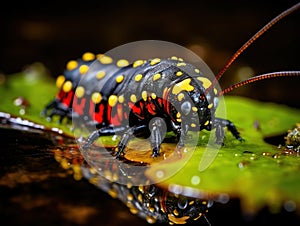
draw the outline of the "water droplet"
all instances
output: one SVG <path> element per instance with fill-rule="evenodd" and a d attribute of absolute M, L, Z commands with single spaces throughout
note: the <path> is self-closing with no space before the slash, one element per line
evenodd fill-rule
<path fill-rule="evenodd" d="M 159 178 L 163 178 L 164 176 L 164 172 L 162 170 L 158 170 L 156 173 L 156 177 Z"/>
<path fill-rule="evenodd" d="M 198 185 L 199 184 L 201 180 L 199 176 L 195 175 L 191 178 L 191 184 L 196 185 Z"/>
<path fill-rule="evenodd" d="M 216 201 L 222 203 L 222 204 L 226 204 L 229 200 L 230 199 L 229 195 L 225 193 L 221 193 L 217 198 Z"/>
<path fill-rule="evenodd" d="M 296 203 L 294 201 L 290 200 L 289 200 L 285 202 L 284 205 L 284 209 L 289 212 L 292 212 L 296 210 Z"/>
<path fill-rule="evenodd" d="M 168 188 L 169 188 L 169 191 L 175 194 L 181 194 L 183 190 L 182 186 L 174 184 L 170 184 Z"/>
<path fill-rule="evenodd" d="M 249 161 L 241 161 L 238 165 L 239 168 L 242 169 L 246 167 L 248 164 L 249 166 Z"/>

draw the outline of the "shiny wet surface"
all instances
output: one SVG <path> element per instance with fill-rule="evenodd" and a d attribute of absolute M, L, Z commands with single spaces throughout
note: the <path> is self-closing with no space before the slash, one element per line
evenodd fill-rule
<path fill-rule="evenodd" d="M 52 137 L 44 133 L 33 133 L 26 131 L 22 131 L 0 128 L 1 145 L 0 168 L 0 216 L 3 221 L 10 225 L 100 225 L 127 225 L 131 224 L 142 225 L 148 225 L 145 221 L 133 215 L 128 211 L 127 207 L 118 200 L 112 198 L 107 194 L 101 191 L 85 180 L 76 181 L 70 173 L 59 166 L 55 159 L 52 151 L 53 145 Z"/>
<path fill-rule="evenodd" d="M 57 144 L 57 140 L 68 142 L 68 140 L 49 133 L 34 130 L 26 131 L 13 129 L 1 126 L 0 131 L 1 148 L 0 165 L 0 216 L 3 222 L 10 225 L 85 225 L 148 225 L 147 222 L 132 214 L 122 202 L 113 198 L 84 179 L 76 181 L 70 171 L 63 169 L 54 158 L 53 150 Z M 265 222 L 286 224 L 291 225 L 299 225 L 299 219 L 295 213 L 283 211 L 281 213 L 273 215 L 266 209 L 261 211 L 256 217 L 246 217 L 241 214 L 238 200 L 232 200 L 225 204 L 221 204 L 215 203 L 209 210 L 207 217 L 212 225 L 222 225 L 226 224 L 237 225 L 254 225 Z M 194 224 L 207 224 L 204 219 L 201 219 Z"/>

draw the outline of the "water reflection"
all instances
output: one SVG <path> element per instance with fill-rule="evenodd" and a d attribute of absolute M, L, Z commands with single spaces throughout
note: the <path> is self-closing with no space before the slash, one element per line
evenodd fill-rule
<path fill-rule="evenodd" d="M 204 217 L 209 225 L 206 215 L 208 208 L 212 206 L 214 200 L 192 198 L 176 194 L 161 188 L 154 184 L 135 186 L 129 183 L 126 185 L 113 182 L 113 177 L 117 179 L 119 177 L 118 173 L 112 174 L 110 169 L 106 171 L 106 177 L 111 177 L 111 181 L 98 174 L 96 170 L 88 165 L 84 160 L 77 146 L 73 145 L 65 145 L 53 150 L 55 158 L 63 168 L 72 172 L 75 180 L 79 180 L 83 178 L 87 179 L 88 181 L 107 193 L 112 197 L 120 199 L 129 209 L 131 213 L 135 214 L 144 219 L 149 223 L 153 223 L 157 222 L 162 223 L 179 224 L 183 224 L 195 221 L 203 217 Z M 101 158 L 101 155 L 96 157 Z M 121 170 L 116 172 L 121 172 Z"/>

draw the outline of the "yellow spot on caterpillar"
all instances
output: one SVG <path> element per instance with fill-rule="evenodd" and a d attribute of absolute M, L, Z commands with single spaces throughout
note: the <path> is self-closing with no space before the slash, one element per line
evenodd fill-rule
<path fill-rule="evenodd" d="M 189 216 L 177 217 L 172 214 L 168 214 L 168 218 L 170 222 L 170 223 L 181 224 L 186 224 L 188 219 L 191 217 Z"/>
<path fill-rule="evenodd" d="M 198 108 L 196 107 L 192 107 L 192 111 L 197 112 L 198 110 Z"/>
<path fill-rule="evenodd" d="M 89 67 L 86 65 L 81 65 L 79 68 L 79 73 L 82 75 L 86 73 L 88 71 Z"/>
<path fill-rule="evenodd" d="M 118 193 L 113 189 L 110 189 L 108 192 L 109 195 L 113 198 L 117 198 L 118 197 Z"/>
<path fill-rule="evenodd" d="M 77 61 L 73 60 L 72 60 L 68 62 L 66 66 L 67 70 L 71 70 L 75 69 L 78 65 Z"/>
<path fill-rule="evenodd" d="M 138 197 L 139 202 L 142 203 L 143 203 L 143 199 L 142 194 L 139 194 Z"/>
<path fill-rule="evenodd" d="M 176 117 L 178 118 L 182 117 L 181 116 L 180 112 L 177 112 Z"/>
<path fill-rule="evenodd" d="M 211 109 L 213 107 L 213 103 L 212 103 L 208 105 L 208 109 Z"/>
<path fill-rule="evenodd" d="M 193 219 L 195 221 L 199 219 L 202 215 L 202 213 L 200 213 L 199 212 L 198 217 L 197 217 Z"/>
<path fill-rule="evenodd" d="M 132 201 L 134 197 L 133 196 L 130 192 L 127 196 L 127 200 Z"/>
<path fill-rule="evenodd" d="M 98 73 L 97 71 L 96 77 L 98 80 L 102 79 L 106 74 L 106 72 L 104 71 L 99 71 Z"/>
<path fill-rule="evenodd" d="M 210 88 L 211 83 L 212 82 L 208 79 L 204 77 L 197 77 L 198 80 L 202 82 L 204 88 L 207 89 L 209 86 Z"/>
<path fill-rule="evenodd" d="M 110 95 L 109 99 L 108 100 L 109 107 L 110 105 L 112 107 L 116 105 L 118 98 L 116 95 Z"/>
<path fill-rule="evenodd" d="M 200 73 L 200 70 L 196 68 L 196 69 L 193 70 L 197 73 Z"/>
<path fill-rule="evenodd" d="M 176 76 L 180 76 L 184 73 L 182 71 L 178 71 L 177 73 L 176 71 Z"/>
<path fill-rule="evenodd" d="M 101 102 L 102 98 L 101 94 L 98 92 L 96 92 L 92 94 L 91 99 L 94 104 L 97 104 Z"/>
<path fill-rule="evenodd" d="M 184 60 L 181 58 L 177 58 L 179 59 L 177 60 L 182 62 Z"/>
<path fill-rule="evenodd" d="M 179 214 L 178 210 L 176 208 L 173 212 L 175 216 L 178 216 Z"/>
<path fill-rule="evenodd" d="M 85 91 L 84 87 L 80 86 L 79 85 L 76 89 L 75 94 L 77 98 L 79 98 L 83 97 L 83 96 L 85 92 Z"/>
<path fill-rule="evenodd" d="M 124 96 L 122 95 L 118 97 L 118 99 L 119 103 L 123 103 L 124 101 Z"/>
<path fill-rule="evenodd" d="M 147 99 L 147 91 L 143 91 L 141 95 L 142 95 L 142 98 L 145 102 Z"/>
<path fill-rule="evenodd" d="M 190 86 L 191 78 L 187 78 L 189 79 L 184 79 L 184 80 L 174 85 L 173 90 L 172 88 L 172 93 L 176 95 L 177 94 L 181 92 L 182 90 L 186 91 L 190 91 L 194 90 L 194 88 L 191 84 Z"/>
<path fill-rule="evenodd" d="M 159 73 L 155 74 L 153 77 L 153 81 L 155 81 L 161 78 L 161 74 Z"/>
<path fill-rule="evenodd" d="M 66 81 L 63 86 L 63 91 L 66 93 L 70 91 L 71 91 L 72 87 L 72 82 L 68 81 Z"/>
<path fill-rule="evenodd" d="M 122 75 L 118 75 L 120 76 L 117 76 L 115 80 L 116 80 L 117 83 L 121 83 L 124 79 L 124 76 Z"/>
<path fill-rule="evenodd" d="M 129 65 L 129 62 L 128 61 L 124 59 L 121 59 L 117 61 L 117 66 L 120 67 L 124 67 Z"/>
<path fill-rule="evenodd" d="M 135 77 L 135 81 L 137 81 L 137 82 L 141 80 L 143 76 L 142 74 L 137 74 Z"/>
<path fill-rule="evenodd" d="M 157 221 L 156 220 L 154 217 L 150 216 L 146 216 L 146 220 L 149 224 L 153 224 Z M 149 209 L 151 212 L 154 212 L 154 208 L 153 211 L 151 211 L 150 207 Z"/>
<path fill-rule="evenodd" d="M 177 60 L 179 59 L 175 56 L 172 56 L 171 59 L 173 60 Z"/>
<path fill-rule="evenodd" d="M 155 223 L 156 219 L 153 217 L 147 216 L 146 218 L 148 223 L 151 224 Z M 155 209 L 154 207 L 148 207 L 148 210 L 153 213 L 154 213 Z"/>
<path fill-rule="evenodd" d="M 103 55 L 99 58 L 98 58 L 101 63 L 104 64 L 109 64 L 113 62 L 113 59 L 112 58 L 108 56 Z"/>
<path fill-rule="evenodd" d="M 132 188 L 133 184 L 132 186 L 132 183 L 128 182 L 127 185 L 128 190 L 129 189 Z"/>
<path fill-rule="evenodd" d="M 65 80 L 65 79 L 64 75 L 61 75 L 57 77 L 56 82 L 56 86 L 60 89 Z"/>
<path fill-rule="evenodd" d="M 179 118 L 175 120 L 178 122 L 180 122 L 183 121 Z"/>
<path fill-rule="evenodd" d="M 206 127 L 209 123 L 209 120 L 207 120 L 204 124 Z"/>
<path fill-rule="evenodd" d="M 83 54 L 82 59 L 85 61 L 91 61 L 95 59 L 95 55 L 94 54 L 90 52 L 87 52 Z"/>
<path fill-rule="evenodd" d="M 139 185 L 139 187 L 138 188 L 141 193 L 144 193 L 144 186 L 143 185 Z"/>
<path fill-rule="evenodd" d="M 117 181 L 118 179 L 118 174 L 116 173 L 114 173 L 112 179 L 114 180 L 112 181 Z"/>
<path fill-rule="evenodd" d="M 182 62 L 181 62 L 177 63 L 178 68 L 179 67 L 182 66 L 186 66 L 186 63 Z"/>
<path fill-rule="evenodd" d="M 152 93 L 151 95 L 152 99 L 156 99 L 156 97 L 157 97 L 155 93 Z"/>
<path fill-rule="evenodd" d="M 152 66 L 159 63 L 161 60 L 159 58 L 155 58 L 150 61 L 150 65 L 152 65 Z"/>
<path fill-rule="evenodd" d="M 105 178 L 111 180 L 112 180 L 112 172 L 108 171 L 110 170 L 105 170 L 104 173 Z"/>
<path fill-rule="evenodd" d="M 213 89 L 215 90 L 213 90 L 215 95 L 217 95 L 218 92 L 216 88 Z"/>
<path fill-rule="evenodd" d="M 185 94 L 181 93 L 180 94 L 179 93 L 177 97 L 178 101 L 182 101 L 183 97 L 184 99 L 184 95 Z"/>
<path fill-rule="evenodd" d="M 144 62 L 144 60 L 138 60 L 133 63 L 133 68 L 135 68 L 142 65 Z"/>
<path fill-rule="evenodd" d="M 191 127 L 195 128 L 196 126 L 196 124 L 195 123 L 191 123 Z"/>
<path fill-rule="evenodd" d="M 134 207 L 133 207 L 129 209 L 132 214 L 137 214 L 138 213 L 138 209 L 137 209 Z"/>
<path fill-rule="evenodd" d="M 132 94 L 130 97 L 131 102 L 135 103 L 137 100 L 136 95 Z"/>

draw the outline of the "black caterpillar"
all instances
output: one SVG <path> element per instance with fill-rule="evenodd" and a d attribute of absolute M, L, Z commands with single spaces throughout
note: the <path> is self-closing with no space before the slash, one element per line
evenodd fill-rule
<path fill-rule="evenodd" d="M 138 60 L 130 64 L 127 60 L 121 59 L 114 62 L 111 57 L 102 55 L 96 56 L 91 53 L 85 53 L 81 59 L 69 62 L 64 74 L 58 77 L 56 83 L 60 90 L 55 99 L 45 107 L 43 114 L 51 118 L 55 115 L 60 115 L 61 121 L 65 117 L 86 117 L 87 124 L 96 125 L 96 130 L 88 137 L 84 146 L 86 149 L 101 136 L 112 135 L 118 132 L 124 132 L 116 149 L 115 157 L 120 157 L 130 139 L 134 136 L 150 136 L 150 141 L 154 157 L 158 156 L 163 136 L 166 131 L 173 131 L 179 140 L 177 146 L 178 151 L 183 147 L 187 131 L 216 130 L 216 143 L 223 144 L 224 128 L 226 126 L 236 139 L 243 140 L 233 123 L 228 120 L 215 117 L 215 113 L 218 103 L 218 96 L 228 92 L 235 88 L 254 81 L 280 76 L 298 76 L 300 71 L 286 72 L 278 72 L 256 76 L 232 86 L 218 93 L 214 87 L 217 81 L 237 57 L 252 43 L 274 24 L 282 18 L 300 7 L 298 3 L 275 18 L 266 25 L 237 51 L 216 77 L 215 81 L 210 81 L 200 70 L 176 57 L 165 59 L 156 58 L 148 60 Z M 96 62 L 98 69 L 95 73 L 86 73 L 90 65 Z M 78 86 L 81 76 L 86 76 L 85 81 Z M 122 123 L 129 120 L 129 125 Z"/>
<path fill-rule="evenodd" d="M 64 75 L 59 76 L 56 81 L 59 91 L 55 99 L 45 107 L 43 114 L 50 118 L 56 115 L 61 119 L 84 116 L 87 123 L 98 128 L 89 135 L 85 141 L 84 149 L 88 149 L 100 136 L 111 135 L 122 131 L 122 136 L 115 150 L 115 157 L 121 157 L 128 143 L 133 136 L 149 136 L 152 150 L 152 157 L 159 156 L 163 135 L 167 131 L 173 131 L 178 138 L 177 149 L 178 153 L 184 145 L 185 137 L 188 131 L 216 130 L 216 143 L 223 144 L 224 127 L 228 128 L 235 138 L 242 141 L 240 134 L 232 123 L 228 120 L 215 117 L 215 113 L 218 103 L 218 97 L 240 86 L 260 80 L 282 76 L 300 76 L 300 71 L 289 71 L 277 72 L 259 75 L 238 83 L 219 92 L 214 88 L 217 82 L 228 68 L 243 51 L 272 26 L 284 17 L 300 8 L 300 2 L 285 11 L 273 19 L 244 44 L 232 57 L 212 82 L 199 69 L 177 57 L 171 57 L 167 59 L 154 58 L 147 60 L 140 60 L 130 63 L 126 60 L 122 59 L 114 61 L 111 57 L 102 55 L 97 56 L 91 53 L 85 53 L 82 58 L 68 63 Z M 208 202 L 195 201 L 188 198 L 174 197 L 170 198 L 153 185 L 142 187 L 120 185 L 115 183 L 106 183 L 108 187 L 116 189 L 120 199 L 128 202 L 133 211 L 138 210 L 142 217 L 150 216 L 149 221 L 156 220 L 160 222 L 187 223 L 179 219 L 197 219 L 207 211 Z M 96 62 L 99 66 L 99 70 L 94 73 L 87 73 L 91 64 Z M 79 84 L 82 75 L 86 77 L 85 83 Z M 124 126 L 123 121 L 129 121 L 128 125 Z M 184 208 L 178 209 L 183 204 Z"/>

